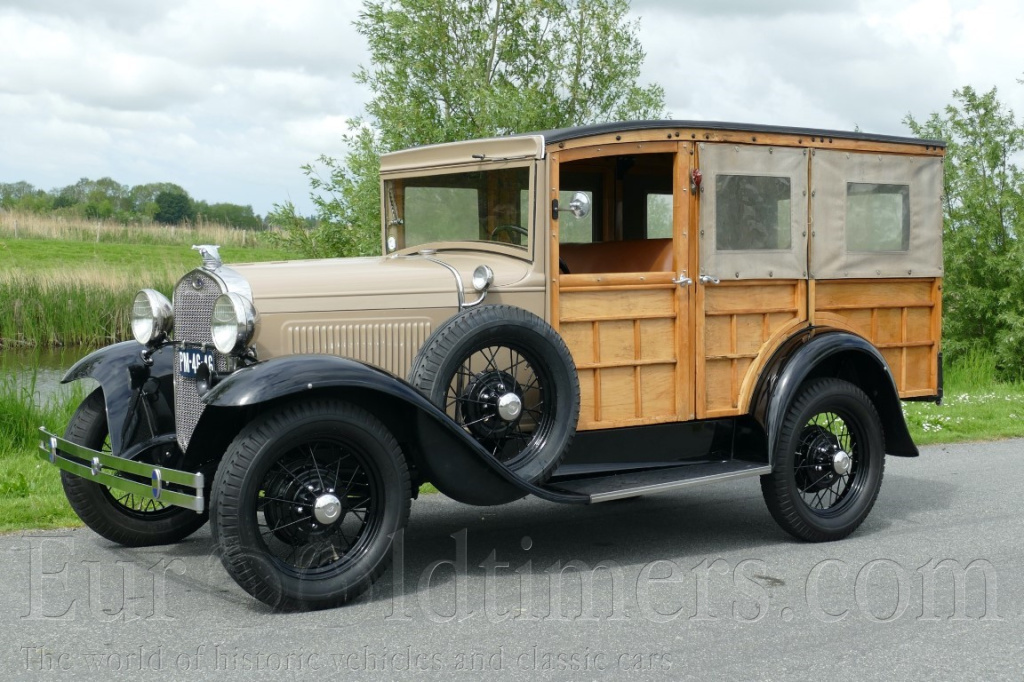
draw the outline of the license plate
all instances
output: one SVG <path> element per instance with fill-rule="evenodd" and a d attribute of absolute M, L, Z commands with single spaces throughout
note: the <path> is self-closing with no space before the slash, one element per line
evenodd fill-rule
<path fill-rule="evenodd" d="M 197 369 L 204 363 L 213 369 L 215 360 L 212 352 L 196 349 L 183 349 L 178 351 L 178 369 L 181 376 L 184 377 L 195 378 Z"/>

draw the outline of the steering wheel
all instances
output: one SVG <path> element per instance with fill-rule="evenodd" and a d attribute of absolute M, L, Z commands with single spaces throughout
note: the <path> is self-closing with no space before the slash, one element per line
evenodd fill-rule
<path fill-rule="evenodd" d="M 515 224 L 503 224 L 495 227 L 488 238 L 492 241 L 503 241 L 498 239 L 499 234 L 507 234 L 511 243 L 512 235 L 527 236 L 529 231 L 525 228 Z"/>

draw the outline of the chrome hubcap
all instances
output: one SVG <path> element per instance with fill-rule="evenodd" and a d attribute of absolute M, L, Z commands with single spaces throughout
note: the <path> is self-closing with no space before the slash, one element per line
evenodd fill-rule
<path fill-rule="evenodd" d="M 328 525 L 338 520 L 341 514 L 342 507 L 339 499 L 334 494 L 323 494 L 318 497 L 315 502 L 313 514 L 317 521 L 322 524 Z"/>
<path fill-rule="evenodd" d="M 522 408 L 522 400 L 517 394 L 510 392 L 501 396 L 498 400 L 497 408 L 498 414 L 504 421 L 509 422 L 515 421 L 520 415 Z"/>
<path fill-rule="evenodd" d="M 852 458 L 844 450 L 838 450 L 833 456 L 833 467 L 836 473 L 840 475 L 844 475 L 848 474 L 852 466 Z"/>

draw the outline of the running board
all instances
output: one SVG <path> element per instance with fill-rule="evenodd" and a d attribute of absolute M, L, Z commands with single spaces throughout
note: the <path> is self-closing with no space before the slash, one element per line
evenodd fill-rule
<path fill-rule="evenodd" d="M 572 480 L 563 480 L 549 485 L 566 491 L 589 496 L 589 503 L 599 503 L 643 495 L 666 492 L 684 487 L 770 474 L 772 468 L 766 464 L 728 460 L 719 462 L 694 464 L 605 476 Z"/>

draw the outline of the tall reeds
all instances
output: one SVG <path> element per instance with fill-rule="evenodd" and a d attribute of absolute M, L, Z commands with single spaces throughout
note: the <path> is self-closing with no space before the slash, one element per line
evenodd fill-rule
<path fill-rule="evenodd" d="M 140 277 L 107 273 L 102 276 L 87 277 L 77 273 L 63 273 L 35 274 L 10 273 L 0 277 L 0 348 L 79 345 L 99 346 L 131 338 L 129 312 L 131 303 L 140 286 Z M 169 296 L 177 277 L 165 273 L 146 278 L 145 285 Z"/>
<path fill-rule="evenodd" d="M 127 225 L 110 221 L 92 221 L 56 216 L 0 210 L 0 239 L 52 239 L 70 241 L 105 243 L 124 243 L 174 245 L 183 244 L 213 244 L 246 247 L 269 243 L 267 237 L 274 230 L 258 231 L 233 228 L 225 225 L 201 220 L 197 222 L 178 225 L 164 225 L 157 223 L 141 225 Z"/>

